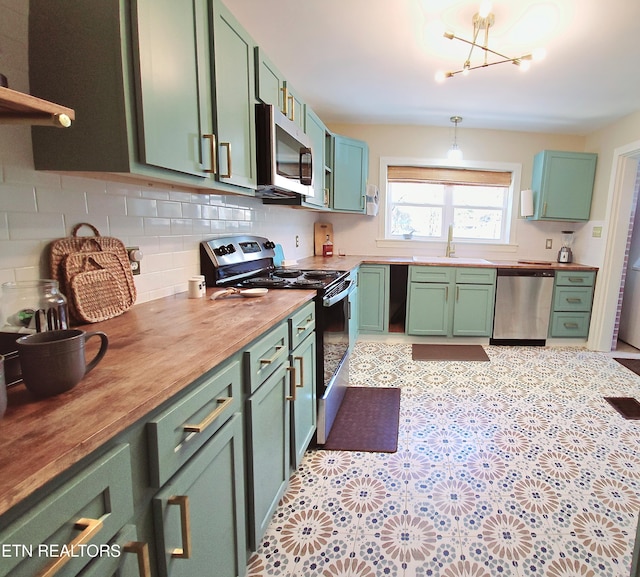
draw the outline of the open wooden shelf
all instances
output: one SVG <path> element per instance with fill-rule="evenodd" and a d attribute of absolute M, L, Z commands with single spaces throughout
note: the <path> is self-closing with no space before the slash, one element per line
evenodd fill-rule
<path fill-rule="evenodd" d="M 0 86 L 0 124 L 29 124 L 48 125 L 60 127 L 68 127 L 75 118 L 74 110 L 39 98 Z"/>

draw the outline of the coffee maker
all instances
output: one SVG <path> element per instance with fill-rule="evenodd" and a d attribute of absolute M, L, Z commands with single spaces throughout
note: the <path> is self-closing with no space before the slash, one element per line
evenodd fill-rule
<path fill-rule="evenodd" d="M 572 249 L 573 237 L 574 231 L 562 231 L 562 246 L 559 251 L 557 259 L 559 263 L 571 263 L 573 260 Z"/>

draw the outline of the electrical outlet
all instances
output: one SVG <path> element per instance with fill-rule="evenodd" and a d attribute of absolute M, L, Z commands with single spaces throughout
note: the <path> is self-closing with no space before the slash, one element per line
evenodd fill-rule
<path fill-rule="evenodd" d="M 139 275 L 141 271 L 141 262 L 143 255 L 142 251 L 136 246 L 132 247 L 126 247 L 127 255 L 128 255 L 132 273 L 134 275 Z"/>
<path fill-rule="evenodd" d="M 592 237 L 595 238 L 601 238 L 602 236 L 602 226 L 594 226 L 592 230 Z"/>
<path fill-rule="evenodd" d="M 295 246 L 298 247 L 300 246 L 300 239 L 299 235 L 296 235 L 295 238 Z"/>
<path fill-rule="evenodd" d="M 546 239 L 545 248 L 548 249 L 552 249 L 552 239 Z"/>

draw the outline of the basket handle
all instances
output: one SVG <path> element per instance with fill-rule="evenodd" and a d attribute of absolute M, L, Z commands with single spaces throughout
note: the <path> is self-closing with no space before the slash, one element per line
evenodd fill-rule
<path fill-rule="evenodd" d="M 93 232 L 95 237 L 96 236 L 100 236 L 100 233 L 97 228 L 93 225 L 89 223 L 78 223 L 73 227 L 71 236 L 76 237 L 78 236 L 77 233 L 80 228 L 84 226 L 89 227 Z"/>

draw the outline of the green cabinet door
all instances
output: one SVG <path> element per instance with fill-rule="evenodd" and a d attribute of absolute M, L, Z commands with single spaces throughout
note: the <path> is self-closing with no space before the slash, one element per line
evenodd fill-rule
<path fill-rule="evenodd" d="M 290 414 L 289 399 L 291 385 L 286 365 L 282 364 L 256 391 L 248 400 L 246 405 L 248 490 L 249 496 L 249 545 L 255 550 L 268 525 L 280 499 L 286 488 L 290 472 Z"/>
<path fill-rule="evenodd" d="M 285 86 L 285 95 L 286 99 L 285 110 L 285 115 L 301 129 L 304 131 L 305 125 L 305 106 L 304 102 L 300 96 L 290 83 L 285 80 L 284 84 Z"/>
<path fill-rule="evenodd" d="M 244 576 L 246 563 L 243 450 L 242 433 L 242 416 L 237 412 L 164 487 L 153 499 L 153 506 L 160 559 L 159 564 L 160 574 L 164 577 L 237 577 Z"/>
<path fill-rule="evenodd" d="M 422 283 L 410 282 L 407 303 L 407 319 L 406 332 L 410 335 L 437 336 L 448 336 L 452 310 L 450 302 L 452 285 L 440 283 Z"/>
<path fill-rule="evenodd" d="M 141 162 L 203 177 L 205 168 L 212 168 L 203 137 L 213 133 L 211 81 L 212 77 L 209 38 L 207 0 L 199 0 L 177 3 L 172 0 L 136 0 L 135 29 L 139 58 L 139 90 L 138 133 Z"/>
<path fill-rule="evenodd" d="M 362 265 L 358 272 L 358 309 L 359 329 L 363 332 L 388 332 L 389 290 L 390 284 L 389 265 Z"/>
<path fill-rule="evenodd" d="M 305 197 L 305 204 L 321 207 L 325 207 L 325 192 L 326 188 L 325 179 L 325 161 L 326 127 L 322 121 L 313 111 L 309 106 L 305 106 L 305 131 L 311 142 L 313 157 L 313 195 Z"/>
<path fill-rule="evenodd" d="M 292 467 L 297 468 L 300 464 L 307 448 L 316 430 L 316 417 L 317 413 L 316 406 L 316 337 L 314 332 L 302 342 L 291 354 L 290 365 L 295 369 L 293 373 L 294 383 L 291 383 L 293 399 L 291 403 L 291 425 Z"/>
<path fill-rule="evenodd" d="M 273 106 L 279 110 L 284 112 L 284 78 L 275 66 L 260 47 L 255 47 L 255 54 L 256 78 L 256 96 L 260 101 Z"/>
<path fill-rule="evenodd" d="M 456 293 L 454 307 L 453 336 L 474 336 L 481 337 L 490 336 L 492 332 L 495 294 L 495 285 L 457 284 L 455 289 Z"/>
<path fill-rule="evenodd" d="M 535 156 L 532 177 L 532 187 L 535 203 L 533 220 L 550 220 L 585 221 L 589 219 L 597 158 L 597 154 L 556 151 L 542 151 Z"/>
<path fill-rule="evenodd" d="M 213 28 L 215 81 L 217 179 L 222 182 L 252 189 L 256 189 L 255 128 L 255 112 L 254 43 L 252 39 L 221 2 L 214 0 Z"/>
<path fill-rule="evenodd" d="M 332 210 L 349 212 L 364 213 L 365 207 L 366 184 L 368 172 L 368 145 L 364 142 L 336 134 L 333 139 L 333 186 L 331 204 Z"/>

